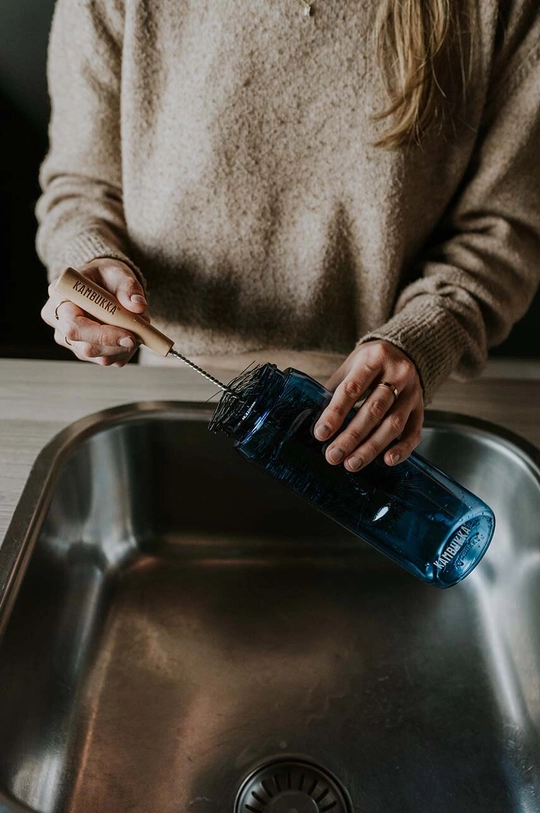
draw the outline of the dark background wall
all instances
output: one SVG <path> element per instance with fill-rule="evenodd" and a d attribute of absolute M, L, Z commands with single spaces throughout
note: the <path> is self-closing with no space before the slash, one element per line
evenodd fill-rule
<path fill-rule="evenodd" d="M 41 321 L 39 313 L 48 293 L 45 271 L 36 254 L 34 245 L 36 225 L 33 209 L 39 193 L 38 171 L 47 147 L 47 126 L 49 111 L 45 71 L 47 40 L 55 0 L 0 0 L 0 228 L 2 295 L 0 301 L 0 357 L 70 358 L 71 354 L 57 346 L 52 339 L 52 331 Z"/>
<path fill-rule="evenodd" d="M 45 71 L 47 39 L 55 0 L 0 0 L 0 206 L 0 264 L 2 281 L 0 307 L 0 357 L 71 358 L 71 354 L 53 343 L 51 329 L 42 323 L 39 312 L 46 297 L 47 284 L 44 270 L 35 253 L 34 242 L 36 226 L 33 210 L 39 193 L 38 168 L 47 148 L 47 125 L 49 113 Z M 540 357 L 538 326 L 540 322 L 540 293 L 525 318 L 516 326 L 507 340 L 491 353 L 495 356 Z"/>

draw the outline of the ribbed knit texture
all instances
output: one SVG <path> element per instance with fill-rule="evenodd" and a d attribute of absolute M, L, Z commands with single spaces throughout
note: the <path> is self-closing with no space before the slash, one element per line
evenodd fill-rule
<path fill-rule="evenodd" d="M 313 17 L 304 18 L 299 0 L 278 0 L 268 3 L 150 0 L 58 0 L 52 28 L 48 67 L 52 109 L 50 150 L 41 170 L 42 196 L 38 203 L 38 250 L 53 279 L 67 266 L 106 256 L 123 259 L 145 276 L 153 323 L 170 334 L 184 354 L 195 357 L 288 351 L 309 354 L 348 354 L 358 342 L 380 337 L 396 344 L 416 362 L 428 403 L 438 385 L 452 372 L 464 380 L 480 373 L 489 347 L 502 341 L 529 305 L 540 280 L 540 16 L 536 2 L 480 0 L 473 78 L 466 110 L 444 136 L 432 132 L 419 147 L 385 151 L 372 144 L 385 125 L 372 117 L 386 102 L 374 55 L 372 34 L 377 4 L 347 0 L 315 0 Z"/>
<path fill-rule="evenodd" d="M 59 253 L 58 263 L 60 268 L 73 267 L 78 267 L 83 265 L 91 259 L 107 258 L 120 260 L 127 264 L 134 272 L 144 286 L 145 281 L 143 276 L 138 268 L 124 252 L 118 248 L 115 240 L 108 240 L 99 229 L 94 232 L 89 230 L 78 234 L 72 241 L 65 244 Z"/>

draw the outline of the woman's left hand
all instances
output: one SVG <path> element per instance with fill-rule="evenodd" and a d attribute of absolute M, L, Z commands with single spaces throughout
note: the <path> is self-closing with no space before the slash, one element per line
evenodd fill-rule
<path fill-rule="evenodd" d="M 315 437 L 322 442 L 333 436 L 340 428 L 345 417 L 371 386 L 372 390 L 348 426 L 335 438 L 326 450 L 326 460 L 335 465 L 342 463 L 350 471 L 357 471 L 371 462 L 395 440 L 400 439 L 384 454 L 384 462 L 388 465 L 394 465 L 406 459 L 420 442 L 424 413 L 423 394 L 420 379 L 415 365 L 406 355 L 391 343 L 377 340 L 367 342 L 356 347 L 340 367 L 325 384 L 326 388 L 334 392 L 332 399 L 319 418 L 314 431 Z M 376 385 L 387 381 L 399 391 L 397 399 L 389 387 Z"/>

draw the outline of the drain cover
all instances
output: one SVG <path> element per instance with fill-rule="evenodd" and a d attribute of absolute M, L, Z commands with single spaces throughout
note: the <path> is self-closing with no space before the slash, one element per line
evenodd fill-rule
<path fill-rule="evenodd" d="M 351 807 L 345 792 L 340 786 L 339 781 L 325 769 L 306 761 L 296 760 L 274 760 L 258 768 L 245 779 L 236 798 L 235 813 L 351 813 Z"/>

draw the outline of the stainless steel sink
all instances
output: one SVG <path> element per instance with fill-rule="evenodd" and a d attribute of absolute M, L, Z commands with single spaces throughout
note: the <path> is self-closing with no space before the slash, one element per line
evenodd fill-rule
<path fill-rule="evenodd" d="M 496 511 L 497 531 L 490 550 L 475 572 L 459 586 L 442 592 L 420 583 L 235 454 L 228 438 L 212 435 L 205 428 L 213 409 L 207 405 L 143 403 L 112 410 L 81 420 L 60 434 L 38 457 L 0 555 L 0 762 L 0 810 L 45 813 L 331 813 L 538 813 L 540 809 L 540 453 L 524 442 L 487 424 L 444 413 L 429 413 L 421 452 L 485 500 Z"/>

